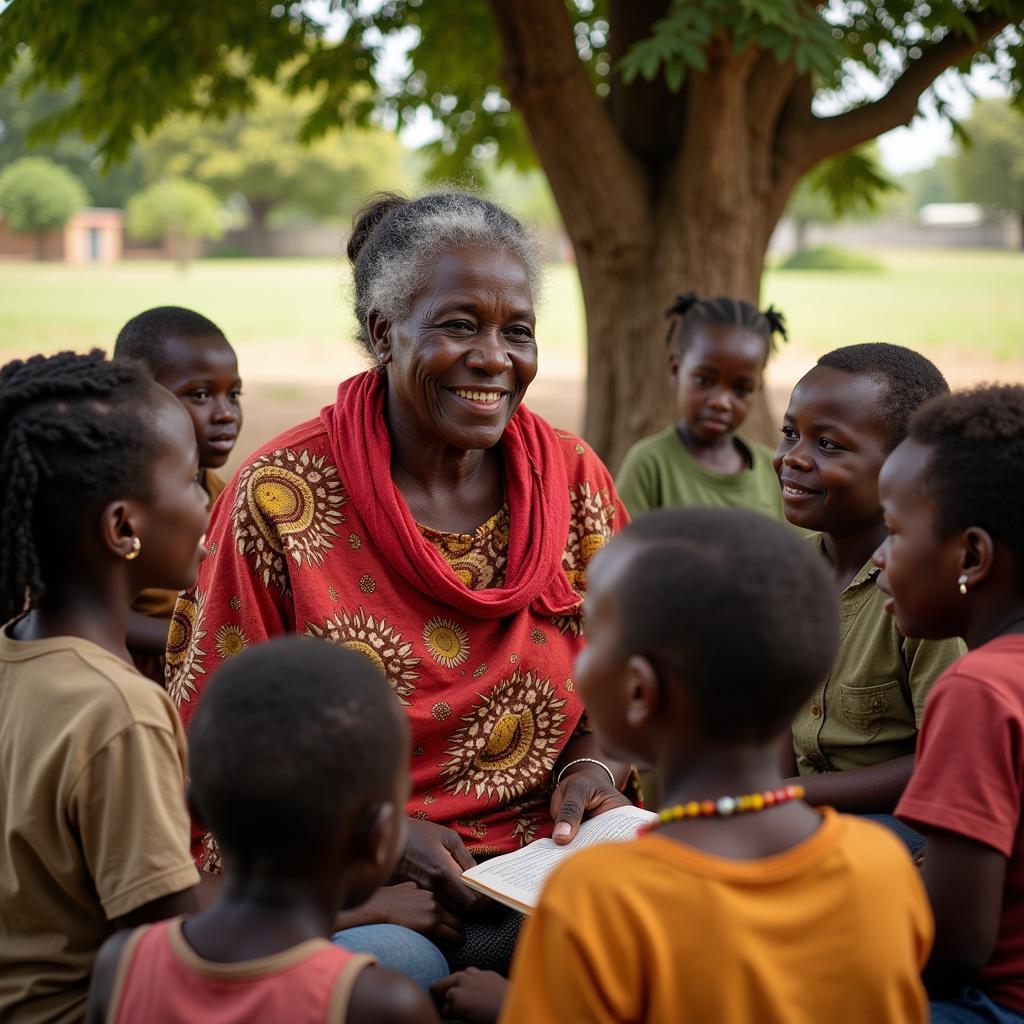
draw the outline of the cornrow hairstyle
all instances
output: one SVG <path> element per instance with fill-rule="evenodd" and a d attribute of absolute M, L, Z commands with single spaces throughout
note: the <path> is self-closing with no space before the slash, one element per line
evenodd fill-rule
<path fill-rule="evenodd" d="M 119 496 L 147 498 L 156 440 L 146 418 L 152 384 L 143 367 L 131 362 L 109 362 L 99 349 L 83 355 L 70 352 L 13 361 L 0 369 L 0 622 L 5 622 L 38 603 L 74 558 L 81 527 L 104 504 Z"/>
<path fill-rule="evenodd" d="M 442 251 L 473 245 L 508 250 L 520 259 L 526 268 L 533 297 L 538 297 L 541 273 L 539 252 L 533 237 L 519 221 L 497 205 L 470 193 L 452 190 L 432 192 L 412 200 L 387 192 L 374 195 L 355 216 L 346 254 L 353 266 L 357 336 L 369 353 L 373 355 L 367 331 L 367 314 L 373 309 L 389 320 L 401 319 L 428 274 L 433 258 Z"/>
<path fill-rule="evenodd" d="M 725 741 L 763 740 L 783 731 L 829 670 L 838 644 L 837 592 L 827 564 L 793 529 L 750 510 L 731 508 L 659 509 L 632 522 L 608 547 L 630 553 L 615 579 L 614 601 L 620 620 L 620 656 L 644 655 L 664 678 L 687 688 L 704 738 Z M 737 621 L 744 625 L 740 643 L 735 633 Z"/>
<path fill-rule="evenodd" d="M 817 365 L 829 367 L 843 372 L 872 377 L 879 381 L 883 388 L 882 399 L 877 410 L 879 421 L 890 425 L 889 450 L 893 450 L 906 437 L 912 415 L 924 402 L 936 396 L 950 394 L 949 386 L 941 372 L 928 358 L 906 347 L 885 343 L 863 343 L 839 348 L 819 358 Z"/>
<path fill-rule="evenodd" d="M 130 359 L 143 363 L 152 375 L 156 375 L 166 363 L 166 343 L 173 338 L 185 339 L 219 337 L 227 343 L 227 339 L 219 327 L 206 317 L 192 310 L 175 306 L 163 306 L 147 310 L 130 319 L 121 329 L 115 342 L 113 358 L 119 360 Z"/>
<path fill-rule="evenodd" d="M 385 679 L 365 656 L 318 638 L 289 636 L 277 638 L 243 652 L 220 669 L 204 693 L 189 727 L 191 798 L 224 851 L 243 864 L 270 860 L 318 864 L 330 839 L 373 799 L 392 801 L 396 776 L 405 770 L 407 724 Z"/>
<path fill-rule="evenodd" d="M 766 342 L 766 358 L 777 350 L 776 335 L 780 336 L 784 341 L 788 340 L 784 315 L 772 306 L 763 311 L 758 310 L 755 306 L 742 300 L 721 296 L 701 300 L 693 291 L 677 295 L 672 305 L 664 311 L 670 322 L 666 338 L 666 346 L 671 348 L 674 342 L 676 352 L 681 356 L 689 346 L 698 328 L 705 324 L 728 324 L 751 331 L 761 337 Z"/>
<path fill-rule="evenodd" d="M 909 437 L 932 450 L 924 475 L 924 488 L 937 508 L 937 528 L 942 536 L 974 526 L 982 527 L 1015 558 L 1019 582 L 1024 591 L 1024 503 L 1012 496 L 1024 474 L 1024 385 L 986 386 L 934 399 L 921 406 L 909 423 Z"/>

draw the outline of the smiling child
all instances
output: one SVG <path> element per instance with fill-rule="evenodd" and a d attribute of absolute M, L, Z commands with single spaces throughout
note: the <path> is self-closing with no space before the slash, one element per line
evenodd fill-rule
<path fill-rule="evenodd" d="M 154 379 L 179 399 L 192 419 L 200 454 L 200 482 L 212 505 L 227 484 L 215 471 L 226 463 L 236 443 L 242 425 L 241 386 L 236 354 L 219 327 L 202 315 L 178 306 L 151 308 L 128 321 L 118 334 L 113 355 L 116 360 L 132 359 L 144 365 Z M 162 684 L 164 680 L 163 657 L 177 594 L 169 591 L 147 590 L 136 601 L 128 630 L 129 646 L 140 672 Z"/>

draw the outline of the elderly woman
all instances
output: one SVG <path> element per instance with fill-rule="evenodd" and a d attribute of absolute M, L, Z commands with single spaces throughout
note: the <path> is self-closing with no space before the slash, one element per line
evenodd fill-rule
<path fill-rule="evenodd" d="M 181 597 L 174 616 L 167 655 L 169 688 L 187 725 L 204 684 L 225 659 L 278 633 L 294 630 L 360 650 L 384 673 L 409 719 L 414 739 L 407 847 L 399 874 L 437 897 L 437 925 L 419 930 L 449 937 L 481 909 L 481 900 L 459 878 L 476 858 L 505 853 L 544 835 L 568 841 L 582 818 L 621 804 L 627 767 L 602 759 L 584 725 L 582 706 L 573 689 L 573 661 L 582 643 L 580 615 L 588 560 L 626 520 L 607 469 L 580 439 L 551 427 L 521 403 L 538 369 L 534 306 L 539 276 L 537 253 L 521 223 L 481 197 L 441 191 L 413 201 L 382 195 L 358 216 L 347 251 L 353 264 L 359 337 L 376 365 L 340 385 L 335 404 L 266 445 L 241 467 L 214 510 L 208 535 L 210 553 L 194 590 Z M 216 870 L 216 849 L 208 839 L 199 863 Z M 377 919 L 403 921 L 402 911 L 381 909 Z"/>

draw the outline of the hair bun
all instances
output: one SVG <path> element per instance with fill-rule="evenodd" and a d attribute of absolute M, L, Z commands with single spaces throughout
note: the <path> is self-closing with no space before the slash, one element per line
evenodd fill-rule
<path fill-rule="evenodd" d="M 695 291 L 689 291 L 689 292 L 677 294 L 671 306 L 665 310 L 664 315 L 667 317 L 683 316 L 701 301 Z"/>
<path fill-rule="evenodd" d="M 345 249 L 350 262 L 354 265 L 360 253 L 378 225 L 392 212 L 409 204 L 409 200 L 398 193 L 384 191 L 372 194 L 367 202 L 357 211 L 353 218 L 353 227 Z"/>
<path fill-rule="evenodd" d="M 784 341 L 788 341 L 788 335 L 786 327 L 784 314 L 779 311 L 772 305 L 767 308 L 763 313 L 770 326 L 772 334 L 779 334 Z"/>

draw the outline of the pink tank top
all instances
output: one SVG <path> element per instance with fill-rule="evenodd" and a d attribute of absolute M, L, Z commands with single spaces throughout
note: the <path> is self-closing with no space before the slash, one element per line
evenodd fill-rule
<path fill-rule="evenodd" d="M 350 953 L 323 939 L 314 939 L 269 957 L 238 963 L 215 963 L 199 957 L 185 941 L 180 918 L 136 929 L 129 938 L 119 964 L 106 1019 L 114 1024 L 191 1024 L 200 1020 L 205 1024 L 277 1024 L 345 1023 L 351 991 L 361 970 L 374 961 L 372 957 Z"/>

